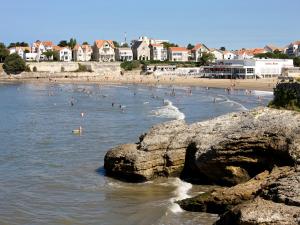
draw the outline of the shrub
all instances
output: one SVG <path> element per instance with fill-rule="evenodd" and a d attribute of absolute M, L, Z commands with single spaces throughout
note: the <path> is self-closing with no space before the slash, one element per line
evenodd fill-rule
<path fill-rule="evenodd" d="M 79 63 L 78 62 L 78 66 L 79 66 L 77 70 L 74 72 L 94 72 L 92 70 L 85 65 L 83 65 Z"/>
<path fill-rule="evenodd" d="M 27 64 L 26 67 L 25 72 L 31 72 L 31 70 L 29 66 Z"/>
<path fill-rule="evenodd" d="M 4 71 L 8 74 L 18 74 L 26 70 L 26 66 L 25 62 L 18 54 L 14 53 L 5 58 L 3 66 Z"/>
<path fill-rule="evenodd" d="M 127 71 L 129 71 L 135 69 L 140 68 L 140 64 L 141 65 L 139 61 L 126 61 L 122 63 L 121 64 L 121 68 Z"/>
<path fill-rule="evenodd" d="M 37 72 L 37 67 L 35 65 L 33 68 L 33 72 Z"/>
<path fill-rule="evenodd" d="M 274 90 L 274 100 L 269 103 L 269 107 L 276 108 L 284 108 L 284 109 L 300 111 L 300 84 L 296 82 L 292 83 L 279 83 Z"/>

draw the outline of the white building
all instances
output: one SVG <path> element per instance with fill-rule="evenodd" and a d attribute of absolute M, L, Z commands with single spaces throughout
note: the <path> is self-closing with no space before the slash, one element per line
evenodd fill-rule
<path fill-rule="evenodd" d="M 194 48 L 191 51 L 191 57 L 193 61 L 199 62 L 203 54 L 204 53 L 208 53 L 210 51 L 208 47 L 207 47 L 203 44 L 196 44 Z"/>
<path fill-rule="evenodd" d="M 133 59 L 133 53 L 131 49 L 132 48 L 121 47 L 123 48 L 116 48 L 115 50 L 116 60 L 121 61 L 132 61 Z"/>
<path fill-rule="evenodd" d="M 23 59 L 25 59 L 25 53 L 29 53 L 30 51 L 30 47 L 26 47 L 16 46 L 18 47 L 13 47 L 9 48 L 10 55 L 11 54 L 15 53 L 17 54 Z"/>
<path fill-rule="evenodd" d="M 93 46 L 93 59 L 100 62 L 111 62 L 115 61 L 115 48 L 114 44 L 112 40 L 96 40 Z"/>
<path fill-rule="evenodd" d="M 150 44 L 150 58 L 151 60 L 160 61 L 164 61 L 168 59 L 168 57 L 167 50 L 165 49 L 163 44 Z"/>
<path fill-rule="evenodd" d="M 73 60 L 76 61 L 80 61 L 84 62 L 85 61 L 89 61 L 91 60 L 92 52 L 93 52 L 91 46 L 89 45 L 81 45 L 81 47 L 78 43 L 73 49 L 72 51 L 73 55 Z"/>
<path fill-rule="evenodd" d="M 37 61 L 46 60 L 53 60 L 53 58 L 49 59 L 47 59 L 45 55 L 43 55 L 44 52 L 49 51 L 53 51 L 53 46 L 54 46 L 52 41 L 37 41 L 32 44 L 31 51 L 33 53 L 37 53 Z"/>
<path fill-rule="evenodd" d="M 184 62 L 188 61 L 188 51 L 189 53 L 188 49 L 187 49 L 183 47 L 170 47 L 168 50 L 168 57 L 169 61 L 177 61 Z"/>
<path fill-rule="evenodd" d="M 203 67 L 203 74 L 205 77 L 218 78 L 240 78 L 244 79 L 251 78 L 268 78 L 281 76 L 284 68 L 294 68 L 293 60 L 289 59 L 264 59 L 252 58 L 254 59 L 234 60 L 217 60 L 215 65 L 207 66 Z"/>
<path fill-rule="evenodd" d="M 223 53 L 223 59 L 227 60 L 231 60 L 235 58 L 236 56 L 233 52 L 229 51 L 226 51 L 226 49 Z"/>
<path fill-rule="evenodd" d="M 132 47 L 133 56 L 135 60 L 150 60 L 150 53 L 149 42 L 146 40 L 142 40 L 144 41 L 133 41 Z"/>
<path fill-rule="evenodd" d="M 38 54 L 36 53 L 25 53 L 25 58 L 24 56 L 25 61 L 37 61 L 38 59 Z"/>
<path fill-rule="evenodd" d="M 291 43 L 288 47 L 286 51 L 286 55 L 287 54 L 290 56 L 300 56 L 300 41 L 294 41 L 296 42 Z"/>
<path fill-rule="evenodd" d="M 70 48 L 69 47 L 65 47 L 55 46 L 54 45 L 53 50 L 58 53 L 59 59 L 59 61 L 69 62 L 72 61 L 72 52 Z"/>
<path fill-rule="evenodd" d="M 224 56 L 222 51 L 217 49 L 210 49 L 210 53 L 214 55 L 215 59 L 216 60 L 220 60 L 224 59 Z"/>

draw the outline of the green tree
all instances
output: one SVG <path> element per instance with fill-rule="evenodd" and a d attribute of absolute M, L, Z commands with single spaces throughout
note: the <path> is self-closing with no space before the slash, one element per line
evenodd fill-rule
<path fill-rule="evenodd" d="M 128 48 L 129 47 L 128 43 L 123 43 L 121 47 Z"/>
<path fill-rule="evenodd" d="M 187 46 L 187 49 L 192 50 L 195 46 L 189 43 Z"/>
<path fill-rule="evenodd" d="M 300 67 L 300 57 L 296 57 L 292 60 L 294 61 L 294 66 L 299 67 Z"/>
<path fill-rule="evenodd" d="M 8 47 L 8 48 L 15 47 L 29 47 L 29 44 L 25 42 L 18 42 L 14 43 L 10 43 Z"/>
<path fill-rule="evenodd" d="M 49 60 L 54 56 L 55 52 L 53 51 L 45 51 L 47 52 L 43 52 L 43 54 L 47 59 L 48 60 Z"/>
<path fill-rule="evenodd" d="M 3 67 L 4 71 L 8 74 L 18 74 L 22 72 L 26 69 L 26 65 L 25 62 L 18 54 L 14 53 L 12 54 L 7 56 L 4 61 Z"/>
<path fill-rule="evenodd" d="M 200 65 L 203 66 L 207 66 L 212 62 L 213 62 L 215 58 L 214 54 L 210 53 L 208 53 L 204 52 L 201 57 L 200 60 Z"/>
<path fill-rule="evenodd" d="M 226 47 L 220 47 L 221 52 L 222 51 L 225 51 L 226 49 Z"/>
<path fill-rule="evenodd" d="M 2 63 L 9 54 L 8 48 L 7 50 L 4 44 L 5 43 L 0 43 L 0 63 Z"/>
<path fill-rule="evenodd" d="M 81 44 L 84 45 L 88 45 L 90 44 L 86 41 L 85 41 Z"/>
<path fill-rule="evenodd" d="M 127 71 L 139 68 L 141 64 L 140 63 L 139 61 L 126 61 L 122 63 L 121 64 L 121 68 Z"/>
<path fill-rule="evenodd" d="M 65 40 L 61 40 L 58 45 L 58 46 L 63 47 L 64 47 L 68 46 L 68 42 Z"/>
<path fill-rule="evenodd" d="M 53 54 L 53 60 L 56 61 L 60 61 L 60 57 L 58 52 L 56 51 L 54 51 Z"/>
<path fill-rule="evenodd" d="M 283 52 L 277 51 L 275 49 L 274 53 L 270 52 L 257 54 L 253 57 L 258 58 L 265 58 L 280 59 L 287 59 L 291 58 L 286 54 L 282 53 Z"/>
<path fill-rule="evenodd" d="M 74 48 L 77 43 L 77 42 L 75 38 L 71 38 L 68 44 L 68 45 L 72 50 Z"/>
<path fill-rule="evenodd" d="M 117 41 L 113 41 L 114 46 L 117 48 L 121 47 L 120 46 L 118 42 Z"/>
<path fill-rule="evenodd" d="M 161 43 L 163 44 L 164 48 L 169 49 L 167 48 L 174 47 L 178 47 L 178 45 L 173 43 L 165 42 Z"/>

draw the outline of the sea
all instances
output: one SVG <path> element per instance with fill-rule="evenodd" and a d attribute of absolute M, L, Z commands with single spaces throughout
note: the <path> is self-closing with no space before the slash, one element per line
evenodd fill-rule
<path fill-rule="evenodd" d="M 218 219 L 217 215 L 184 211 L 174 202 L 210 190 L 214 186 L 193 185 L 176 178 L 160 178 L 149 182 L 136 184 L 123 182 L 106 176 L 103 166 L 105 153 L 111 148 L 120 144 L 137 142 L 140 135 L 156 124 L 172 120 L 183 119 L 188 123 L 210 119 L 231 112 L 245 111 L 260 106 L 265 106 L 273 97 L 273 92 L 234 90 L 229 92 L 225 89 L 193 87 L 122 85 L 14 83 L 16 84 L 0 84 L 0 225 L 38 225 L 43 224 L 84 225 L 180 225 L 211 224 Z M 80 135 L 74 133 L 80 126 L 83 130 Z"/>

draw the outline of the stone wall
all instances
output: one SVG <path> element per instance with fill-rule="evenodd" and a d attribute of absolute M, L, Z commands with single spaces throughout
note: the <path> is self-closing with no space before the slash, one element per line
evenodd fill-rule
<path fill-rule="evenodd" d="M 29 62 L 27 64 L 31 70 L 31 71 L 36 72 L 61 73 L 59 72 L 74 72 L 79 69 L 79 64 L 84 65 L 98 75 L 119 75 L 121 70 L 120 65 L 121 64 L 117 62 L 111 63 L 87 62 L 38 62 Z"/>

